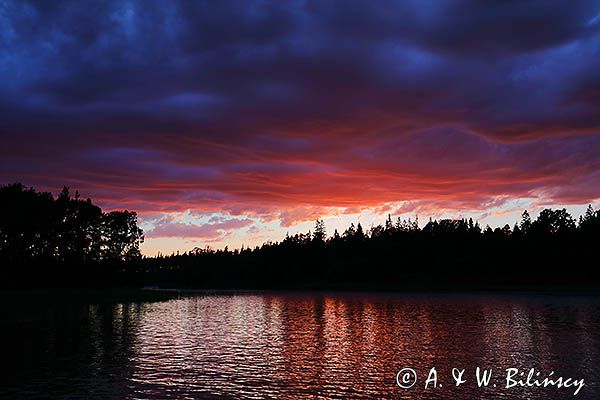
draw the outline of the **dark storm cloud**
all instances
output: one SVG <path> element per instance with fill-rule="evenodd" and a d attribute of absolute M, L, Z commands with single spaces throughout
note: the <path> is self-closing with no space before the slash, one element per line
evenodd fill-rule
<path fill-rule="evenodd" d="M 501 53 L 515 53 L 540 50 L 592 35 L 595 29 L 588 23 L 598 12 L 598 4 L 592 1 L 582 2 L 547 1 L 501 1 L 495 2 L 417 0 L 404 2 L 392 1 L 382 2 L 346 1 L 340 3 L 320 2 L 319 9 L 324 10 L 325 20 L 331 29 L 359 40 L 399 40 L 405 42 L 412 42 L 432 51 L 448 54 L 454 53 L 473 57 Z"/>
<path fill-rule="evenodd" d="M 86 188 L 109 204 L 131 204 L 146 210 L 229 207 L 236 210 L 264 209 L 269 204 L 278 209 L 298 204 L 336 206 L 366 205 L 398 200 L 470 198 L 473 204 L 486 205 L 491 197 L 544 195 L 555 200 L 581 202 L 600 197 L 598 177 L 600 118 L 600 3 L 596 1 L 545 1 L 487 2 L 426 0 L 397 2 L 304 2 L 163 2 L 11 1 L 0 3 L 0 134 L 3 140 L 0 176 L 4 181 L 19 180 L 44 187 L 67 183 Z M 360 193 L 367 181 L 372 191 Z"/>

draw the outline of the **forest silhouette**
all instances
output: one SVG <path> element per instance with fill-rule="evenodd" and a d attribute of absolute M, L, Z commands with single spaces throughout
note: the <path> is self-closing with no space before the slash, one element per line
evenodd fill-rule
<path fill-rule="evenodd" d="M 268 242 L 254 248 L 228 249 L 195 248 L 182 254 L 144 258 L 138 249 L 144 237 L 135 212 L 121 211 L 104 212 L 89 199 L 82 200 L 77 193 L 72 197 L 67 187 L 56 197 L 16 183 L 0 187 L 0 258 L 5 286 L 63 286 L 76 285 L 83 286 L 150 285 L 162 287 L 209 289 L 327 289 L 350 290 L 485 290 L 489 289 L 598 290 L 598 240 L 600 236 L 600 212 L 590 207 L 577 221 L 564 209 L 543 209 L 534 221 L 526 210 L 514 227 L 483 228 L 471 219 L 431 219 L 421 228 L 416 220 L 393 219 L 390 214 L 384 224 L 364 229 L 360 223 L 328 235 L 324 222 L 318 219 L 312 232 L 289 235 L 279 242 Z"/>

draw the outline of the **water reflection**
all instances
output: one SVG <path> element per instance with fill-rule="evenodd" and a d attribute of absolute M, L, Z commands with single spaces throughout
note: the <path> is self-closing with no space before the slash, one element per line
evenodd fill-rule
<path fill-rule="evenodd" d="M 572 398 L 572 390 L 519 388 L 478 388 L 472 378 L 474 367 L 493 368 L 500 372 L 509 367 L 538 370 L 586 379 L 586 386 L 576 398 L 595 399 L 600 397 L 599 382 L 600 307 L 597 299 L 585 297 L 425 296 L 295 294 L 280 295 L 198 296 L 158 303 L 86 305 L 69 304 L 39 305 L 7 313 L 2 319 L 8 365 L 14 366 L 0 389 L 3 398 L 57 397 L 66 398 L 317 398 L 405 398 L 418 399 L 513 398 L 548 399 Z M 409 365 L 420 373 L 418 384 L 410 390 L 402 390 L 395 383 L 396 372 Z M 425 374 L 431 367 L 436 367 L 442 388 L 423 390 Z M 466 368 L 469 381 L 459 388 L 453 387 L 451 371 L 453 367 Z"/>

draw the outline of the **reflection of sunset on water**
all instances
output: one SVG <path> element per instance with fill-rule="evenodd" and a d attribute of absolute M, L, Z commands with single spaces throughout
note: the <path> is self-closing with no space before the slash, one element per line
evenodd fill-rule
<path fill-rule="evenodd" d="M 499 394 L 493 387 L 477 388 L 471 372 L 465 374 L 471 380 L 459 388 L 452 387 L 451 368 L 494 368 L 498 370 L 498 380 L 505 368 L 578 371 L 591 379 L 594 371 L 590 362 L 598 357 L 592 346 L 598 344 L 599 336 L 589 331 L 592 321 L 582 312 L 564 314 L 562 305 L 521 301 L 518 297 L 507 301 L 475 296 L 453 297 L 416 295 L 412 297 L 301 294 L 279 295 L 204 296 L 145 305 L 140 309 L 132 355 L 129 360 L 133 372 L 129 385 L 139 397 L 227 396 L 251 398 L 280 397 L 292 398 L 321 397 L 397 398 L 405 393 L 395 384 L 395 375 L 402 367 L 409 366 L 419 372 L 419 380 L 410 393 L 411 398 L 428 399 L 438 398 L 437 392 L 424 390 L 423 385 L 429 368 L 436 367 L 445 398 L 462 398 L 467 392 L 491 396 Z M 532 399 L 546 399 L 553 389 L 545 391 L 515 388 L 510 394 L 528 395 Z M 121 315 L 123 308 L 116 308 L 115 315 Z M 583 343 L 584 347 L 575 347 L 574 343 Z M 578 326 L 574 332 L 568 326 Z"/>

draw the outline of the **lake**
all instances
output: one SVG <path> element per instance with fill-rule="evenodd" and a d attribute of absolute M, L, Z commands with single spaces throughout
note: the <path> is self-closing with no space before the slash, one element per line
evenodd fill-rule
<path fill-rule="evenodd" d="M 2 374 L 0 398 L 133 399 L 232 398 L 341 399 L 348 398 L 471 399 L 475 398 L 600 399 L 600 299 L 592 296 L 542 295 L 470 295 L 291 293 L 257 293 L 253 294 L 191 295 L 169 301 L 89 304 L 83 301 L 29 301 L 17 298 L 4 302 L 1 321 L 4 365 L 10 370 Z M 558 377 L 584 380 L 584 385 L 574 398 L 575 387 L 507 385 L 506 375 L 509 368 L 516 368 L 514 378 L 525 378 L 533 367 L 533 378 Z M 476 367 L 492 370 L 489 385 L 479 387 L 476 378 Z M 463 370 L 463 383 L 457 387 L 455 377 Z M 417 377 L 413 387 L 401 388 L 411 384 L 412 370 Z"/>

